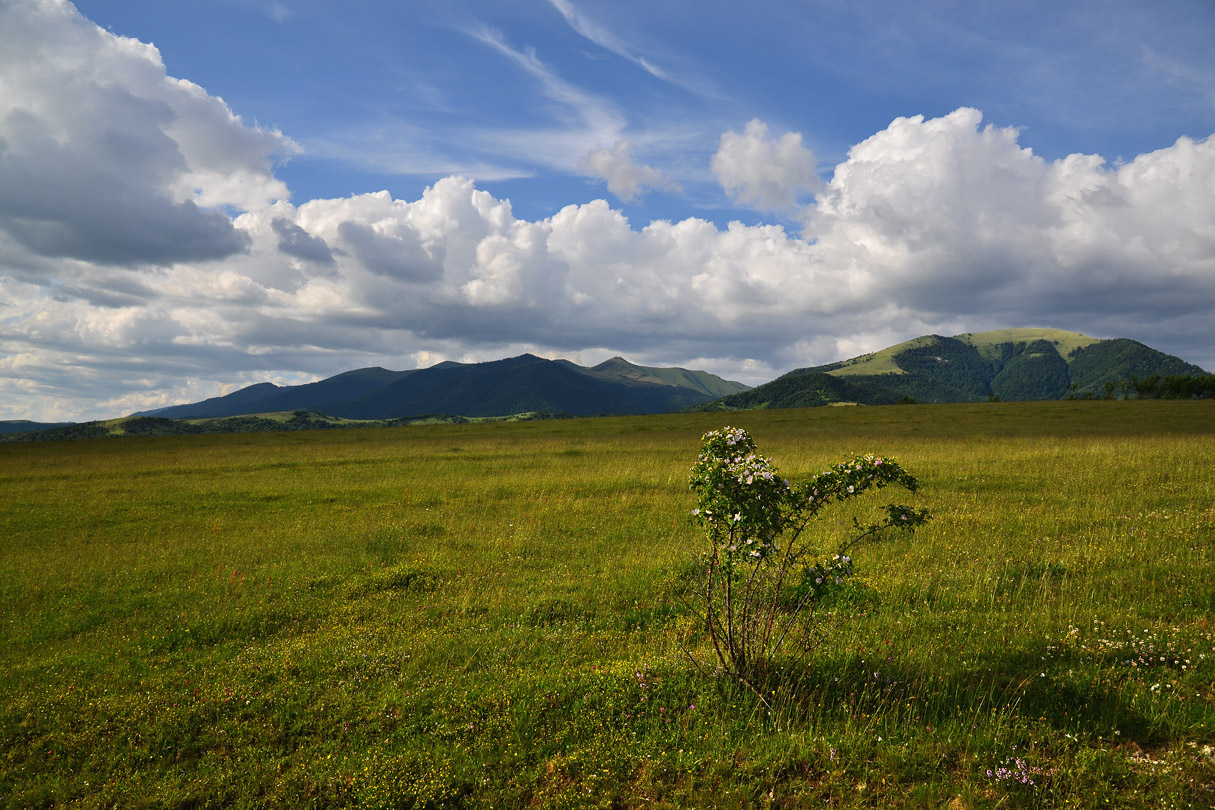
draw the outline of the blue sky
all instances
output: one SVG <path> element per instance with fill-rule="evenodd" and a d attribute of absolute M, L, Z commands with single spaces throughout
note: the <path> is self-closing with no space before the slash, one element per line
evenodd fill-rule
<path fill-rule="evenodd" d="M 0 14 L 0 286 L 0 418 L 95 418 L 215 395 L 262 379 L 291 384 L 370 364 L 404 369 L 448 359 L 479 361 L 528 351 L 593 363 L 619 353 L 638 363 L 697 367 L 755 384 L 795 367 L 830 362 L 922 334 L 1040 325 L 1137 340 L 1215 368 L 1215 54 L 1215 5 L 1206 0 L 1170 2 L 668 2 L 293 2 L 289 0 L 13 0 Z"/>

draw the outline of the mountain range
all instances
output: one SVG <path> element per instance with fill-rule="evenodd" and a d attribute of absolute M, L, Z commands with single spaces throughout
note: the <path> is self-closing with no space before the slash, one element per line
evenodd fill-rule
<path fill-rule="evenodd" d="M 670 412 L 744 391 L 750 387 L 702 371 L 636 366 L 617 356 L 589 369 L 566 360 L 550 360 L 526 354 L 503 360 L 472 364 L 445 362 L 422 370 L 392 371 L 377 367 L 355 370 L 309 384 L 281 387 L 266 382 L 198 403 L 161 408 L 135 415 L 180 419 L 196 419 L 303 410 L 345 419 L 362 420 L 402 419 L 431 414 L 489 417 L 523 413 L 544 413 L 581 416 Z"/>
<path fill-rule="evenodd" d="M 379 367 L 354 370 L 308 384 L 288 386 L 261 383 L 196 403 L 165 407 L 106 422 L 59 425 L 21 421 L 0 422 L 0 441 L 122 435 L 149 435 L 270 429 L 316 429 L 374 424 L 396 424 L 441 419 L 452 421 L 528 416 L 570 416 L 805 407 L 839 404 L 883 405 L 899 403 L 1130 397 L 1215 397 L 1215 378 L 1199 367 L 1129 339 L 1100 339 L 1055 329 L 1023 328 L 952 336 L 926 335 L 873 353 L 825 365 L 797 369 L 753 389 L 703 371 L 637 366 L 618 356 L 589 368 L 564 360 L 549 360 L 528 354 L 486 363 L 445 362 L 422 370 L 392 371 Z"/>
<path fill-rule="evenodd" d="M 794 370 L 762 386 L 693 407 L 698 410 L 810 407 L 835 404 L 883 405 L 904 402 L 967 402 L 991 400 L 1049 400 L 1161 395 L 1161 379 L 1186 377 L 1207 378 L 1206 370 L 1129 339 L 1097 339 L 1077 333 L 1053 329 L 1023 328 L 948 336 L 926 335 L 880 351 L 839 362 Z"/>

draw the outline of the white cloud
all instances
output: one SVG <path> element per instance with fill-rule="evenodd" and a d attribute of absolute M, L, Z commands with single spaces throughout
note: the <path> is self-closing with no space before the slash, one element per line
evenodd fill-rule
<path fill-rule="evenodd" d="M 816 159 L 811 151 L 802 145 L 802 134 L 790 132 L 773 139 L 765 123 L 756 119 L 749 122 L 741 134 L 731 130 L 721 136 L 719 148 L 711 162 L 712 169 L 723 189 L 737 201 L 754 205 L 763 210 L 791 209 L 803 196 L 815 193 L 822 183 L 815 172 Z"/>
<path fill-rule="evenodd" d="M 1111 169 L 1099 156 L 1074 155 L 1049 163 L 1018 144 L 1015 128 L 980 127 L 981 113 L 962 108 L 939 119 L 903 118 L 853 148 L 813 207 L 807 209 L 807 234 L 817 240 L 816 249 L 837 265 L 852 264 L 874 293 L 894 297 L 905 305 L 936 316 L 972 312 L 1023 323 L 1028 313 L 1063 320 L 1122 310 L 1146 318 L 1166 318 L 1215 305 L 1215 225 L 1201 212 L 1215 210 L 1215 141 L 1183 138 L 1171 146 Z"/>
<path fill-rule="evenodd" d="M 217 207 L 254 208 L 288 195 L 285 186 L 272 174 L 272 156 L 292 153 L 295 144 L 278 133 L 245 126 L 222 101 L 193 84 L 166 76 L 158 50 L 135 40 L 114 36 L 81 17 L 71 4 L 50 0 L 32 0 L 0 6 L 0 228 L 33 254 L 117 265 L 203 260 L 231 255 L 247 248 L 244 238 Z"/>
<path fill-rule="evenodd" d="M 631 154 L 631 143 L 627 140 L 621 140 L 612 147 L 599 149 L 588 154 L 582 164 L 583 170 L 591 175 L 605 180 L 610 192 L 618 198 L 627 202 L 634 201 L 648 189 L 674 190 L 679 186 L 659 170 L 646 165 L 636 165 Z"/>

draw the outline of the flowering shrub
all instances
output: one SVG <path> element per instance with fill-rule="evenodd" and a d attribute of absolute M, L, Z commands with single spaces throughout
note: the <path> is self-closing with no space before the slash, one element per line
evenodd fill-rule
<path fill-rule="evenodd" d="M 869 455 L 836 464 L 796 486 L 780 476 L 769 458 L 759 456 L 753 440 L 744 429 L 727 427 L 704 434 L 701 451 L 691 475 L 690 486 L 699 499 L 692 513 L 707 535 L 709 543 L 701 613 L 721 669 L 753 688 L 756 678 L 763 675 L 776 655 L 790 640 L 807 638 L 805 622 L 823 588 L 841 584 L 854 570 L 847 552 L 863 540 L 874 539 L 892 529 L 911 530 L 929 519 L 927 511 L 894 504 L 884 506 L 885 518 L 867 526 L 854 519 L 855 532 L 831 558 L 823 559 L 815 546 L 801 541 L 805 528 L 828 505 L 855 497 L 870 489 L 896 484 L 915 492 L 917 481 L 890 459 Z"/>

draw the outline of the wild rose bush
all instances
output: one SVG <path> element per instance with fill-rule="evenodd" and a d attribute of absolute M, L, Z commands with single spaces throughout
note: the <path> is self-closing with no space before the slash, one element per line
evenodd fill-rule
<path fill-rule="evenodd" d="M 883 506 L 883 518 L 866 526 L 853 518 L 853 533 L 829 559 L 816 545 L 802 540 L 807 526 L 828 506 L 895 483 L 913 493 L 919 488 L 916 479 L 889 458 L 867 455 L 839 463 L 795 486 L 780 475 L 770 459 L 760 456 L 750 435 L 742 429 L 729 426 L 704 434 L 698 460 L 692 470 L 690 486 L 699 499 L 692 513 L 709 540 L 700 614 L 717 656 L 719 668 L 751 687 L 768 672 L 777 655 L 790 645 L 794 656 L 806 654 L 812 640 L 809 618 L 824 588 L 842 584 L 854 571 L 848 552 L 859 543 L 877 539 L 892 530 L 911 531 L 929 519 L 928 511 L 895 504 Z"/>

